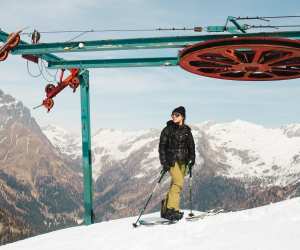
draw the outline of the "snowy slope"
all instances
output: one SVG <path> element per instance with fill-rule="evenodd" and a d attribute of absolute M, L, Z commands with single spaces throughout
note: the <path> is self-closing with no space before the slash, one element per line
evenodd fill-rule
<path fill-rule="evenodd" d="M 106 250 L 144 250 L 149 249 L 170 250 L 197 250 L 201 249 L 210 250 L 295 250 L 299 249 L 300 241 L 300 233 L 299 229 L 300 221 L 300 198 L 293 199 L 257 208 L 236 212 L 226 213 L 206 218 L 206 219 L 194 222 L 188 222 L 183 220 L 176 224 L 172 225 L 164 225 L 158 226 L 133 228 L 132 225 L 136 218 L 128 218 L 105 222 L 100 223 L 89 226 L 81 226 L 62 230 L 38 236 L 25 240 L 2 246 L 0 250 L 82 250 L 86 249 L 91 250 L 97 250 L 101 249 Z"/>

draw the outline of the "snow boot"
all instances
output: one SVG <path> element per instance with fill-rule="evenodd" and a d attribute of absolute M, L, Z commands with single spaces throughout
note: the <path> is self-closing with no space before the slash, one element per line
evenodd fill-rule
<path fill-rule="evenodd" d="M 181 211 L 177 210 L 175 211 L 177 220 L 179 220 L 183 218 L 184 212 L 179 212 Z"/>
<path fill-rule="evenodd" d="M 163 214 L 162 218 L 164 218 L 171 221 L 177 221 L 181 219 L 182 217 L 182 215 L 181 215 L 174 210 L 174 208 L 168 209 L 170 208 L 166 208 L 166 212 Z"/>
<path fill-rule="evenodd" d="M 164 198 L 161 202 L 161 207 L 160 214 L 161 218 L 165 218 L 163 217 L 165 216 L 167 207 L 166 206 L 166 201 Z"/>

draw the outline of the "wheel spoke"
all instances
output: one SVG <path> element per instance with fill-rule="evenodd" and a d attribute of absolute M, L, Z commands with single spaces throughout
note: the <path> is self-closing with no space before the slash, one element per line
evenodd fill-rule
<path fill-rule="evenodd" d="M 273 77 L 271 78 L 275 77 L 274 73 L 267 71 L 263 73 L 270 76 Z"/>
<path fill-rule="evenodd" d="M 291 69 L 277 68 L 273 68 L 272 71 L 278 71 L 287 72 L 291 72 L 296 73 L 294 72 L 299 73 L 300 73 L 300 69 Z"/>
<path fill-rule="evenodd" d="M 230 66 L 233 64 L 229 64 L 225 62 L 223 62 L 219 60 L 211 58 L 212 59 L 201 57 L 199 57 L 201 61 L 207 62 L 210 63 L 216 63 L 221 65 L 219 66 Z"/>
<path fill-rule="evenodd" d="M 284 63 L 286 64 L 278 65 L 279 66 L 283 66 L 294 67 L 298 67 L 300 70 L 300 63 Z M 276 66 L 274 65 L 273 67 L 277 67 L 277 64 Z"/>
<path fill-rule="evenodd" d="M 190 63 L 188 63 L 192 66 L 196 66 L 197 68 L 197 64 L 204 64 L 206 68 L 206 66 L 211 67 L 227 67 L 232 65 L 228 64 L 212 60 L 211 60 L 207 58 L 203 58 L 203 56 L 198 54 L 199 55 L 195 54 L 190 57 Z M 205 65 L 206 62 L 207 65 Z M 200 67 L 202 67 L 201 65 Z"/>
<path fill-rule="evenodd" d="M 236 63 L 239 64 L 243 63 L 234 53 L 234 49 L 229 49 L 231 50 L 225 50 L 227 51 L 221 50 L 220 53 L 223 57 L 228 58 L 232 60 Z"/>
<path fill-rule="evenodd" d="M 247 71 L 246 71 L 243 77 L 245 78 L 249 78 L 249 75 L 253 72 Z"/>
<path fill-rule="evenodd" d="M 211 70 L 218 71 L 218 74 L 220 72 L 224 73 L 222 72 L 228 72 L 227 68 L 215 67 L 208 67 L 204 66 L 206 67 L 199 67 L 200 71 L 202 69 L 207 70 Z"/>
<path fill-rule="evenodd" d="M 255 53 L 254 57 L 252 61 L 253 62 L 255 63 L 259 63 L 261 57 L 264 51 L 262 50 L 256 50 Z"/>
<path fill-rule="evenodd" d="M 269 65 L 281 62 L 282 61 L 286 60 L 290 58 L 291 58 L 292 54 L 290 53 L 289 53 L 285 54 L 285 55 L 278 58 L 275 58 L 270 60 L 266 62 L 265 63 Z"/>

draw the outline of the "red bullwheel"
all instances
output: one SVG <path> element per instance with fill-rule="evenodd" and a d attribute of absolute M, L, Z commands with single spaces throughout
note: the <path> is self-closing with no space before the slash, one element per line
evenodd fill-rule
<path fill-rule="evenodd" d="M 283 38 L 255 37 L 242 37 L 240 38 L 231 38 L 214 40 L 198 43 L 183 49 L 180 53 L 180 66 L 187 71 L 204 76 L 229 80 L 248 81 L 267 81 L 291 79 L 300 77 L 300 41 Z"/>

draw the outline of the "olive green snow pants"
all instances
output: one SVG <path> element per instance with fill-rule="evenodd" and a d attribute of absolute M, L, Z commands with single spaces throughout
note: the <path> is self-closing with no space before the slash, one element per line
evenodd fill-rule
<path fill-rule="evenodd" d="M 170 173 L 171 179 L 171 184 L 169 190 L 167 194 L 166 200 L 165 200 L 167 204 L 166 205 L 169 209 L 173 208 L 177 211 L 179 210 L 180 204 L 180 195 L 183 188 L 184 180 L 184 178 L 186 174 L 186 167 L 185 163 L 177 162 L 176 160 L 175 165 L 171 166 L 169 173 Z"/>

